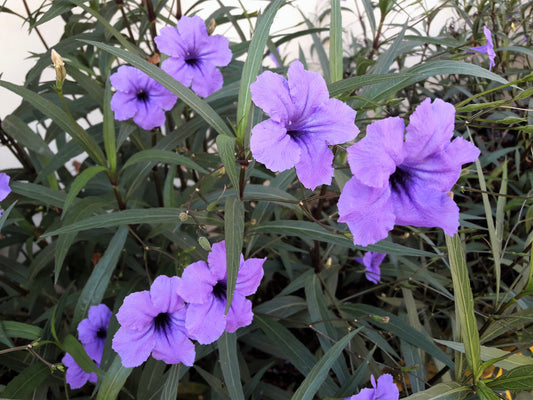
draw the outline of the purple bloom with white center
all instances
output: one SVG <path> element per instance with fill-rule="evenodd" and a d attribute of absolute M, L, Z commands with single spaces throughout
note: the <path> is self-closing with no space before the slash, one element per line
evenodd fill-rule
<path fill-rule="evenodd" d="M 177 97 L 155 80 L 136 68 L 122 65 L 118 68 L 117 72 L 110 76 L 110 82 L 116 90 L 110 102 L 111 108 L 115 114 L 115 119 L 122 121 L 132 118 L 134 122 L 142 128 L 148 130 L 158 127 L 164 124 L 165 120 L 165 115 L 164 110 L 171 110 L 177 100 Z"/>
<path fill-rule="evenodd" d="M 361 390 L 359 394 L 349 397 L 344 400 L 399 400 L 399 391 L 397 386 L 393 381 L 393 377 L 389 374 L 383 374 L 378 378 L 377 385 L 375 379 L 373 375 L 371 377 L 371 381 L 373 388 L 365 388 Z"/>
<path fill-rule="evenodd" d="M 217 67 L 227 66 L 233 58 L 228 39 L 220 35 L 209 36 L 204 21 L 198 16 L 189 17 L 183 16 L 178 22 L 176 28 L 168 26 L 161 29 L 160 35 L 154 39 L 161 52 L 170 56 L 167 60 L 163 60 L 161 68 L 185 86 L 191 86 L 193 91 L 200 96 L 206 97 L 223 87 L 223 75 Z"/>
<path fill-rule="evenodd" d="M 488 55 L 489 59 L 489 71 L 495 66 L 495 62 L 494 60 L 496 56 L 493 45 L 492 36 L 491 31 L 485 26 L 484 25 L 483 29 L 487 42 L 486 44 L 482 46 L 472 47 L 471 50 L 477 51 Z"/>
<path fill-rule="evenodd" d="M 300 61 L 294 61 L 289 67 L 287 80 L 280 75 L 267 71 L 258 76 L 256 81 L 250 85 L 253 102 L 271 117 L 253 127 L 250 145 L 254 158 L 273 171 L 279 172 L 295 167 L 299 179 L 305 187 L 312 189 L 321 184 L 330 184 L 334 170 L 332 164 L 334 156 L 328 145 L 341 144 L 354 139 L 359 131 L 354 123 L 356 112 L 338 99 L 331 99 L 324 79 L 317 73 L 306 71 Z"/>
<path fill-rule="evenodd" d="M 213 245 L 208 257 L 208 262 L 200 261 L 189 265 L 184 271 L 178 289 L 179 294 L 188 304 L 185 324 L 190 337 L 202 344 L 209 344 L 218 339 L 224 331 L 234 332 L 239 328 L 249 325 L 253 320 L 252 303 L 245 297 L 255 293 L 263 276 L 263 264 L 266 259 L 252 258 L 245 261 L 242 255 L 231 306 L 226 316 L 224 315 L 227 302 L 226 294 L 227 284 L 226 251 L 225 241 Z"/>
<path fill-rule="evenodd" d="M 339 222 L 346 222 L 353 234 L 354 244 L 365 246 L 385 238 L 395 225 L 411 225 L 421 227 L 441 227 L 447 235 L 453 236 L 457 231 L 459 224 L 459 209 L 448 193 L 460 176 L 462 165 L 476 160 L 480 153 L 478 148 L 462 138 L 456 138 L 450 142 L 453 135 L 455 108 L 450 104 L 438 99 L 433 102 L 428 98 L 419 105 L 411 116 L 409 125 L 405 128 L 404 121 L 398 117 L 390 117 L 373 123 L 368 126 L 366 136 L 348 149 L 348 160 L 353 176 L 345 185 L 338 202 Z"/>
<path fill-rule="evenodd" d="M 365 266 L 366 271 L 365 276 L 367 280 L 376 284 L 380 282 L 381 271 L 380 270 L 380 266 L 387 254 L 368 252 L 362 257 L 354 257 L 355 261 Z"/>
<path fill-rule="evenodd" d="M 186 307 L 183 300 L 178 294 L 177 289 L 181 278 L 161 275 L 156 278 L 151 286 L 150 291 L 135 292 L 126 297 L 116 316 L 121 326 L 113 338 L 112 348 L 119 354 L 124 367 L 135 367 L 141 365 L 151 354 L 154 359 L 161 360 L 168 364 L 176 364 L 180 362 L 188 366 L 192 366 L 195 359 L 195 345 L 189 340 L 185 326 Z"/>
<path fill-rule="evenodd" d="M 6 174 L 4 173 L 0 173 L 0 201 L 4 200 L 8 195 L 11 191 L 11 189 L 9 186 L 10 177 Z M 0 208 L 0 218 L 2 214 L 2 211 Z"/>
<path fill-rule="evenodd" d="M 102 358 L 109 323 L 112 313 L 110 309 L 104 304 L 95 306 L 91 306 L 88 313 L 88 317 L 80 322 L 78 326 L 78 337 L 89 357 L 99 366 Z M 67 368 L 66 375 L 66 381 L 72 389 L 77 389 L 82 387 L 88 381 L 96 384 L 97 376 L 95 373 L 87 373 L 78 365 L 71 355 L 67 353 L 62 360 Z"/>

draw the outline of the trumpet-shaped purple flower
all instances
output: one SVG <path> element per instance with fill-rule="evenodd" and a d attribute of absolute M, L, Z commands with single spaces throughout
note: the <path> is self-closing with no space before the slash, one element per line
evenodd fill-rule
<path fill-rule="evenodd" d="M 361 390 L 359 394 L 349 397 L 344 400 L 399 400 L 399 391 L 396 385 L 393 381 L 393 377 L 389 374 L 384 374 L 379 377 L 377 383 L 373 375 L 371 377 L 371 381 L 373 388 L 365 388 Z"/>
<path fill-rule="evenodd" d="M 4 200 L 8 195 L 11 191 L 9 184 L 10 177 L 6 174 L 4 173 L 0 173 L 0 201 Z M 0 208 L 0 218 L 2 214 L 2 211 Z"/>
<path fill-rule="evenodd" d="M 208 263 L 201 261 L 189 265 L 184 271 L 178 289 L 179 294 L 188 304 L 185 324 L 190 337 L 202 344 L 212 343 L 220 337 L 224 331 L 234 332 L 239 328 L 249 325 L 253 320 L 252 303 L 245 297 L 255 293 L 263 276 L 263 264 L 266 259 L 251 258 L 245 261 L 242 255 L 231 306 L 226 316 L 224 315 L 227 302 L 226 294 L 227 284 L 226 251 L 224 241 L 213 245 L 208 258 Z"/>
<path fill-rule="evenodd" d="M 104 304 L 95 306 L 91 306 L 88 313 L 88 317 L 80 322 L 78 326 L 78 337 L 89 357 L 99 366 L 102 358 L 109 323 L 112 313 L 110 309 Z M 95 373 L 88 373 L 82 370 L 70 354 L 66 353 L 62 360 L 67 368 L 66 375 L 66 381 L 72 389 L 80 388 L 88 381 L 96 384 L 97 376 Z"/>
<path fill-rule="evenodd" d="M 112 347 L 120 356 L 124 367 L 135 367 L 140 365 L 148 359 L 149 355 L 168 364 L 176 364 L 180 362 L 188 366 L 192 366 L 195 358 L 195 346 L 189 339 L 185 327 L 185 319 L 186 307 L 183 300 L 178 294 L 177 289 L 180 279 L 176 277 L 168 277 L 162 275 L 155 279 L 149 291 L 134 292 L 126 297 L 117 314 L 117 319 L 121 326 L 113 338 Z"/>
<path fill-rule="evenodd" d="M 462 165 L 476 160 L 480 153 L 479 149 L 462 138 L 456 138 L 450 142 L 453 135 L 455 110 L 452 105 L 439 99 L 432 102 L 428 97 L 416 109 L 412 115 L 404 139 L 405 125 L 400 117 L 390 117 L 373 123 L 368 126 L 366 136 L 348 149 L 348 160 L 353 176 L 345 185 L 338 202 L 339 221 L 347 223 L 352 233 L 355 244 L 365 246 L 385 238 L 395 225 L 410 225 L 422 227 L 441 227 L 448 236 L 456 233 L 459 225 L 459 209 L 448 193 L 459 177 Z"/>
<path fill-rule="evenodd" d="M 154 39 L 160 51 L 171 56 L 162 62 L 162 69 L 185 86 L 192 86 L 192 90 L 200 96 L 206 97 L 223 87 L 223 76 L 218 68 L 229 64 L 232 58 L 232 53 L 229 47 L 228 39 L 220 35 L 209 36 L 204 21 L 198 16 L 189 17 L 183 16 L 177 24 L 176 28 L 167 26 L 162 28 L 159 36 Z"/>
<path fill-rule="evenodd" d="M 365 276 L 367 280 L 376 284 L 380 282 L 380 274 L 381 276 L 380 266 L 387 254 L 368 252 L 362 257 L 355 257 L 355 261 L 365 266 L 366 271 Z"/>
<path fill-rule="evenodd" d="M 144 129 L 149 130 L 164 124 L 165 120 L 165 115 L 164 110 L 170 110 L 177 101 L 177 97 L 166 88 L 143 72 L 131 66 L 120 66 L 116 72 L 110 76 L 111 83 L 116 90 L 110 102 L 111 108 L 115 114 L 115 119 L 122 121 L 132 118 L 135 123 Z"/>
<path fill-rule="evenodd" d="M 359 132 L 354 123 L 356 112 L 338 99 L 330 99 L 325 81 L 319 74 L 305 70 L 300 61 L 294 61 L 290 66 L 288 72 L 288 81 L 280 75 L 267 71 L 258 76 L 256 81 L 250 86 L 253 102 L 271 117 L 253 127 L 250 145 L 253 156 L 271 170 L 278 172 L 295 167 L 298 177 L 304 186 L 312 189 L 321 184 L 329 184 L 333 175 L 332 161 L 334 156 L 328 145 L 340 144 L 354 139 Z"/>
<path fill-rule="evenodd" d="M 495 62 L 494 60 L 496 55 L 494 50 L 491 31 L 485 26 L 484 25 L 483 29 L 487 42 L 485 45 L 481 46 L 472 47 L 471 50 L 477 51 L 488 55 L 489 59 L 489 71 L 495 66 Z"/>

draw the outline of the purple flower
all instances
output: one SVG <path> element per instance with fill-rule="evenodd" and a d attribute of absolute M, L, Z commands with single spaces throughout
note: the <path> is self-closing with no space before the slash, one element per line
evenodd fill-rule
<path fill-rule="evenodd" d="M 89 357 L 99 366 L 101 361 L 109 323 L 112 313 L 110 309 L 104 304 L 95 306 L 91 306 L 88 313 L 88 317 L 80 322 L 78 326 L 78 337 Z M 62 360 L 67 368 L 66 375 L 66 380 L 72 389 L 76 389 L 80 388 L 88 381 L 96 384 L 97 376 L 95 373 L 87 373 L 78 365 L 71 355 L 67 353 Z"/>
<path fill-rule="evenodd" d="M 132 118 L 135 123 L 144 129 L 149 130 L 164 124 L 165 120 L 165 115 L 164 110 L 170 110 L 177 101 L 177 97 L 159 83 L 140 70 L 130 66 L 120 66 L 116 72 L 110 76 L 111 83 L 116 90 L 110 102 L 111 108 L 115 114 L 115 119 L 122 121 Z"/>
<path fill-rule="evenodd" d="M 354 257 L 355 261 L 365 266 L 366 271 L 365 276 L 367 280 L 376 284 L 380 282 L 380 266 L 387 254 L 368 252 L 362 257 Z"/>
<path fill-rule="evenodd" d="M 213 245 L 208 258 L 208 263 L 201 261 L 189 265 L 184 271 L 178 289 L 179 293 L 188 304 L 185 324 L 190 337 L 202 344 L 212 343 L 220 337 L 224 331 L 235 332 L 238 328 L 249 325 L 253 320 L 252 303 L 245 297 L 255 293 L 263 276 L 263 264 L 266 259 L 251 258 L 245 261 L 242 255 L 231 306 L 226 316 L 224 315 L 227 302 L 226 294 L 227 284 L 226 251 L 224 241 Z"/>
<path fill-rule="evenodd" d="M 188 366 L 192 366 L 195 358 L 195 348 L 193 343 L 188 339 L 185 327 L 185 319 L 186 307 L 183 300 L 178 294 L 177 289 L 180 278 L 161 275 L 155 279 L 149 291 L 134 292 L 126 297 L 117 314 L 117 319 L 121 326 L 113 338 L 112 348 L 120 355 L 124 367 L 135 367 L 140 365 L 148 359 L 149 355 L 168 364 L 176 364 L 180 362 Z"/>
<path fill-rule="evenodd" d="M 456 138 L 450 142 L 453 135 L 455 108 L 450 104 L 438 99 L 433 102 L 428 97 L 416 109 L 412 115 L 404 137 L 405 125 L 400 117 L 390 117 L 373 123 L 368 126 L 366 136 L 348 149 L 348 160 L 353 176 L 345 185 L 338 202 L 339 221 L 347 223 L 352 233 L 355 244 L 365 246 L 385 238 L 395 225 L 410 225 L 422 227 L 440 226 L 448 236 L 456 233 L 459 225 L 459 209 L 448 193 L 459 177 L 462 165 L 476 160 L 480 153 L 479 149 L 462 138 Z"/>
<path fill-rule="evenodd" d="M 328 145 L 345 143 L 355 138 L 359 132 L 354 123 L 356 112 L 338 99 L 330 99 L 325 81 L 319 74 L 305 70 L 300 61 L 294 61 L 290 66 L 288 72 L 288 81 L 280 75 L 267 71 L 258 76 L 256 81 L 250 86 L 253 102 L 271 117 L 269 119 L 258 124 L 252 129 L 251 148 L 254 157 L 272 171 L 283 171 L 295 166 L 298 177 L 304 186 L 312 189 L 321 184 L 329 184 L 333 175 L 332 163 L 334 156 Z"/>
<path fill-rule="evenodd" d="M 396 385 L 393 381 L 393 377 L 389 374 L 384 374 L 378 378 L 377 385 L 373 374 L 371 377 L 371 381 L 373 388 L 365 388 L 361 390 L 359 394 L 349 397 L 344 400 L 399 400 L 399 391 Z"/>
<path fill-rule="evenodd" d="M 3 201 L 8 195 L 11 191 L 11 189 L 9 186 L 9 182 L 10 178 L 7 174 L 3 173 L 0 173 L 0 201 Z M 2 211 L 0 208 L 0 218 L 2 214 Z"/>
<path fill-rule="evenodd" d="M 487 54 L 489 58 L 489 72 L 495 65 L 495 64 L 494 60 L 496 55 L 494 50 L 491 32 L 485 25 L 483 29 L 487 42 L 486 44 L 482 46 L 472 47 L 471 50 L 472 50 Z"/>
<path fill-rule="evenodd" d="M 198 16 L 189 17 L 183 16 L 177 24 L 176 28 L 167 26 L 162 28 L 159 36 L 154 39 L 160 51 L 171 56 L 162 62 L 162 69 L 184 85 L 188 86 L 192 85 L 192 90 L 200 96 L 205 97 L 222 88 L 223 82 L 222 73 L 216 68 L 228 65 L 233 57 L 230 48 L 228 39 L 220 35 L 209 36 L 204 21 Z"/>

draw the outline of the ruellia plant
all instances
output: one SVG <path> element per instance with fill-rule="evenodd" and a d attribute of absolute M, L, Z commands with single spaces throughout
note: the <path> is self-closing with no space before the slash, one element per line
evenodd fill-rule
<path fill-rule="evenodd" d="M 18 165 L 0 165 L 0 397 L 8 399 L 129 399 L 416 400 L 531 399 L 533 395 L 533 144 L 532 4 L 524 1 L 450 0 L 432 3 L 385 0 L 318 1 L 313 15 L 299 10 L 299 1 L 198 1 L 46 0 L 25 3 L 24 27 L 38 33 L 51 20 L 64 30 L 57 44 L 41 35 L 44 52 L 31 55 L 34 62 L 22 86 L 0 79 L 0 86 L 20 96 L 21 104 L 0 122 L 1 149 L 15 155 Z M 301 18 L 279 32 L 272 26 L 290 12 Z M 5 1 L 0 12 L 16 14 Z M 47 82 L 44 71 L 54 71 L 55 79 Z"/>

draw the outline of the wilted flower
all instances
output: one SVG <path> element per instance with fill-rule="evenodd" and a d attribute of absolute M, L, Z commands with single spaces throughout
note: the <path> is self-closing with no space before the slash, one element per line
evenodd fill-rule
<path fill-rule="evenodd" d="M 185 86 L 192 86 L 192 90 L 200 96 L 205 97 L 222 88 L 224 78 L 218 68 L 229 64 L 232 58 L 232 53 L 229 47 L 228 39 L 220 35 L 209 36 L 204 21 L 198 16 L 189 17 L 183 16 L 178 22 L 176 28 L 168 26 L 161 29 L 160 35 L 154 39 L 161 52 L 171 56 L 162 63 L 162 69 Z"/>
<path fill-rule="evenodd" d="M 324 79 L 317 73 L 306 71 L 300 61 L 294 61 L 290 66 L 288 72 L 288 81 L 280 75 L 267 71 L 258 76 L 256 81 L 250 86 L 253 102 L 271 117 L 253 127 L 250 145 L 253 156 L 271 170 L 279 172 L 294 167 L 300 180 L 305 187 L 313 189 L 320 184 L 329 184 L 334 172 L 332 164 L 334 155 L 327 145 L 341 144 L 354 139 L 359 132 L 354 123 L 356 112 L 338 99 L 329 99 L 329 93 Z"/>
<path fill-rule="evenodd" d="M 53 49 L 51 51 L 51 59 L 54 65 L 54 66 L 56 73 L 56 84 L 58 88 L 61 88 L 66 77 L 66 71 L 62 57 Z"/>
<path fill-rule="evenodd" d="M 180 278 L 161 275 L 155 279 L 149 291 L 134 292 L 126 297 L 117 314 L 117 319 L 121 326 L 113 338 L 112 348 L 119 354 L 124 367 L 135 367 L 140 365 L 148 359 L 149 355 L 168 364 L 176 364 L 180 362 L 188 366 L 192 366 L 195 358 L 195 345 L 189 340 L 185 327 L 185 319 L 186 307 L 177 290 Z"/>
<path fill-rule="evenodd" d="M 365 388 L 361 390 L 359 394 L 349 397 L 344 400 L 399 400 L 399 391 L 396 385 L 393 381 L 393 377 L 389 374 L 384 374 L 378 378 L 377 385 L 373 374 L 371 377 L 371 381 L 373 388 Z"/>
<path fill-rule="evenodd" d="M 234 332 L 239 328 L 249 325 L 253 320 L 252 303 L 245 297 L 255 293 L 263 276 L 263 264 L 266 259 L 251 258 L 245 261 L 242 255 L 231 306 L 226 316 L 224 315 L 227 302 L 227 274 L 225 241 L 213 244 L 208 257 L 208 263 L 201 261 L 192 264 L 185 268 L 178 289 L 178 293 L 188 304 L 185 324 L 190 337 L 202 344 L 208 344 L 218 339 L 224 331 Z"/>
<path fill-rule="evenodd" d="M 140 70 L 130 66 L 120 66 L 116 72 L 110 76 L 111 83 L 117 91 L 112 97 L 110 105 L 115 114 L 115 119 L 122 121 L 132 118 L 135 123 L 144 129 L 149 130 L 164 124 L 165 120 L 165 115 L 164 110 L 170 110 L 176 102 L 177 97 L 159 83 Z"/>
<path fill-rule="evenodd" d="M 387 254 L 368 252 L 362 257 L 355 257 L 356 261 L 365 266 L 366 271 L 365 276 L 367 280 L 376 284 L 380 282 L 380 277 L 381 273 L 380 270 L 380 266 Z"/>
<path fill-rule="evenodd" d="M 352 233 L 355 244 L 365 246 L 385 238 L 395 225 L 410 225 L 422 227 L 439 226 L 450 236 L 456 233 L 459 225 L 459 209 L 448 193 L 459 177 L 462 165 L 476 160 L 480 153 L 479 149 L 462 138 L 456 138 L 450 142 L 453 135 L 455 108 L 450 104 L 438 99 L 433 102 L 427 97 L 412 115 L 404 139 L 405 125 L 400 117 L 390 117 L 368 125 L 366 137 L 356 143 L 348 149 L 348 160 L 353 176 L 345 185 L 338 202 L 339 221 L 347 223 Z"/>
<path fill-rule="evenodd" d="M 102 358 L 109 323 L 112 313 L 110 309 L 104 304 L 95 306 L 91 306 L 88 313 L 88 317 L 80 322 L 78 326 L 78 337 L 89 357 L 99 366 Z M 87 373 L 78 365 L 71 355 L 67 353 L 62 360 L 67 368 L 66 375 L 66 381 L 72 389 L 80 388 L 88 381 L 96 384 L 97 376 L 95 373 Z"/>
<path fill-rule="evenodd" d="M 10 177 L 6 174 L 4 173 L 0 173 L 0 201 L 4 200 L 8 195 L 11 191 L 11 189 L 9 186 Z M 0 208 L 0 218 L 2 214 L 2 211 Z"/>
<path fill-rule="evenodd" d="M 482 46 L 472 47 L 471 50 L 472 50 L 487 54 L 489 58 L 489 71 L 495 66 L 495 62 L 494 60 L 496 55 L 494 50 L 491 31 L 485 26 L 484 25 L 483 29 L 487 42 L 486 44 Z"/>

